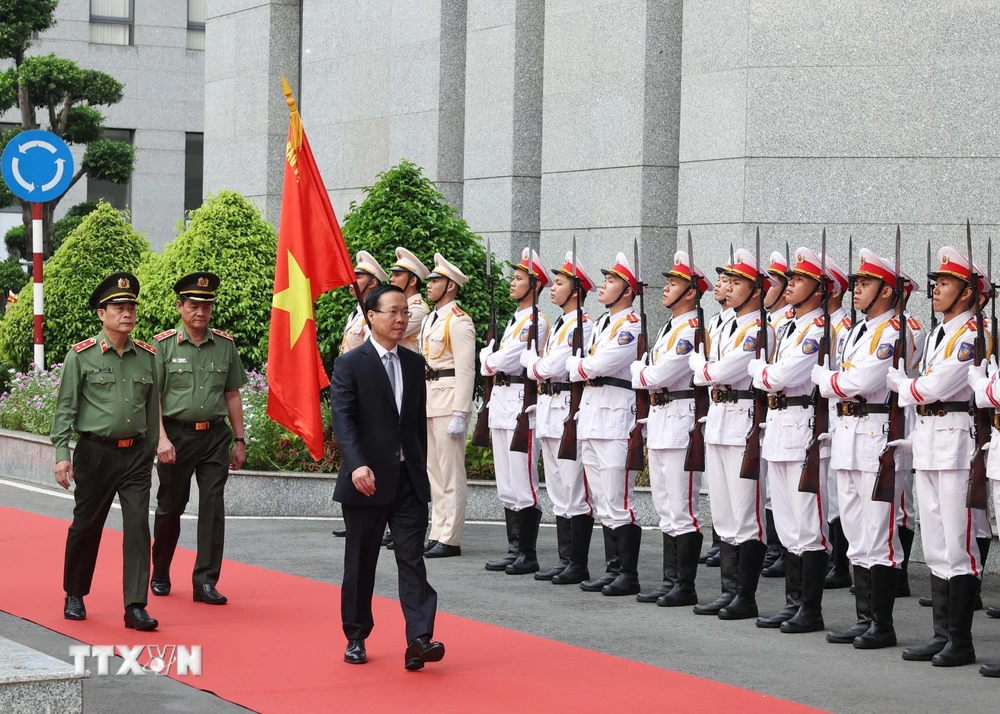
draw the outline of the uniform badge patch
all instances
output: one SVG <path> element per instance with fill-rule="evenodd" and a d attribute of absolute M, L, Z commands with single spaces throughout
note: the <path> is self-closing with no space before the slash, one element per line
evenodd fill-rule
<path fill-rule="evenodd" d="M 890 343 L 884 343 L 879 346 L 877 350 L 876 355 L 878 359 L 883 360 L 887 359 L 893 356 L 894 352 L 894 345 Z"/>
<path fill-rule="evenodd" d="M 974 348 L 972 344 L 968 343 L 963 343 L 958 353 L 958 360 L 963 362 L 968 361 L 972 359 L 974 355 Z"/>
<path fill-rule="evenodd" d="M 519 336 L 519 340 L 523 342 L 527 342 L 529 338 L 530 332 L 530 327 L 526 327 L 522 329 L 522 330 Z"/>
<path fill-rule="evenodd" d="M 635 335 L 630 332 L 622 332 L 618 337 L 618 345 L 626 345 L 632 343 L 635 339 Z"/>
<path fill-rule="evenodd" d="M 802 349 L 803 353 L 808 354 L 813 354 L 819 351 L 819 344 L 817 340 L 809 338 L 803 341 L 802 345 Z"/>
<path fill-rule="evenodd" d="M 776 335 L 776 339 L 779 343 L 781 341 L 787 328 L 790 323 L 784 321 L 778 328 Z"/>
<path fill-rule="evenodd" d="M 575 332 L 575 328 L 571 329 L 570 329 L 565 338 L 567 343 L 572 343 L 574 336 Z"/>
<path fill-rule="evenodd" d="M 751 352 L 756 350 L 756 335 L 749 335 L 745 340 L 743 344 L 743 350 L 746 351 Z"/>
<path fill-rule="evenodd" d="M 692 351 L 693 345 L 689 340 L 681 339 L 677 344 L 676 349 L 676 353 L 682 355 L 687 354 Z"/>

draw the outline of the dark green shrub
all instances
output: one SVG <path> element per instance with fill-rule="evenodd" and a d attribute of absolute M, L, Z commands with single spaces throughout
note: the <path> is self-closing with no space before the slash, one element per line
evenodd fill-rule
<path fill-rule="evenodd" d="M 17 225 L 12 227 L 5 233 L 4 240 L 8 255 L 12 258 L 27 257 L 27 242 L 25 229 L 23 225 Z"/>
<path fill-rule="evenodd" d="M 51 240 L 52 250 L 54 252 L 61 246 L 67 236 L 81 224 L 84 217 L 95 210 L 99 206 L 97 202 L 86 201 L 75 205 L 70 209 L 64 217 L 54 222 L 52 229 L 52 236 Z"/>
<path fill-rule="evenodd" d="M 31 278 L 22 268 L 16 259 L 10 259 L 0 262 L 0 314 L 6 302 L 6 290 L 13 290 L 16 295 L 25 286 Z"/>

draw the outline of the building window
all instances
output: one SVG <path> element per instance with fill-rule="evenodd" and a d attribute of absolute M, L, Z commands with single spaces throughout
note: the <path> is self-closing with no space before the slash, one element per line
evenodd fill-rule
<path fill-rule="evenodd" d="M 184 209 L 186 215 L 202 206 L 203 183 L 204 135 L 200 133 L 186 133 L 185 162 Z"/>
<path fill-rule="evenodd" d="M 87 201 L 94 201 L 105 200 L 117 210 L 125 210 L 129 208 L 131 203 L 131 182 L 124 184 L 117 184 L 109 181 L 87 178 Z M 122 141 L 133 145 L 133 131 L 125 129 L 105 129 L 102 138 L 117 141 Z"/>
<path fill-rule="evenodd" d="M 133 44 L 134 7 L 134 0 L 90 0 L 90 42 L 104 44 L 127 45 Z"/>
<path fill-rule="evenodd" d="M 187 47 L 191 50 L 205 50 L 205 8 L 206 0 L 188 0 L 188 14 Z"/>

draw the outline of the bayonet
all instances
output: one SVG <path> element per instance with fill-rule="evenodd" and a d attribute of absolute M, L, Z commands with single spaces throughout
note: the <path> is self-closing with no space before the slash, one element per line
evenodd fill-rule
<path fill-rule="evenodd" d="M 692 375 L 691 385 L 694 392 L 694 423 L 692 428 L 683 468 L 687 472 L 705 472 L 705 459 L 704 420 L 707 416 L 710 402 L 710 394 L 708 386 L 696 386 Z M 687 235 L 688 258 L 690 266 L 691 284 L 694 290 L 697 321 L 694 336 L 694 351 L 705 351 L 706 344 L 704 314 L 701 302 L 702 295 L 694 257 L 693 239 L 689 229 Z"/>

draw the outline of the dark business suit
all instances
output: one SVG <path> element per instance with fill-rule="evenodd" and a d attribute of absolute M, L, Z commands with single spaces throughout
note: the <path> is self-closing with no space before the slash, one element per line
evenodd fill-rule
<path fill-rule="evenodd" d="M 374 625 L 371 608 L 377 562 L 387 522 L 392 532 L 399 579 L 399 596 L 406 623 L 407 643 L 422 635 L 432 636 L 438 595 L 427 581 L 423 554 L 424 538 L 428 523 L 427 504 L 432 500 L 426 468 L 426 391 L 423 357 L 402 347 L 397 349 L 398 363 L 402 376 L 403 390 L 400 414 L 382 361 L 370 340 L 336 359 L 331 385 L 333 428 L 342 459 L 333 499 L 341 503 L 347 531 L 341 608 L 344 632 L 348 639 L 367 639 Z M 375 475 L 375 493 L 368 497 L 356 489 L 350 476 L 356 468 L 367 465 Z M 406 461 L 400 464 L 401 449 Z"/>

